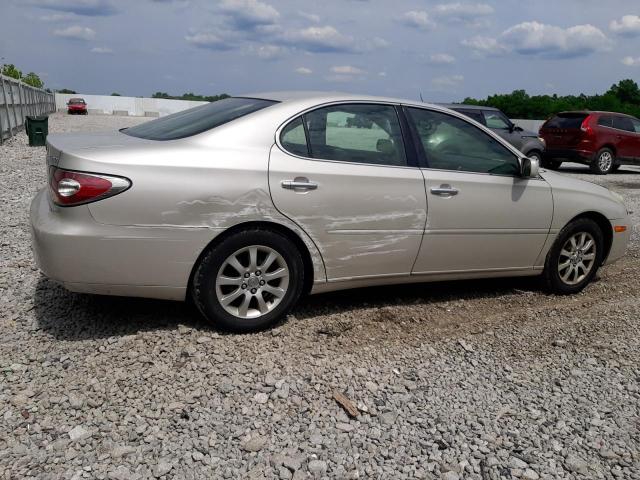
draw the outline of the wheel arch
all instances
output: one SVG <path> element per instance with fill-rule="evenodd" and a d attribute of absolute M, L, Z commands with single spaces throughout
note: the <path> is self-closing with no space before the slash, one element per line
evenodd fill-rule
<path fill-rule="evenodd" d="M 575 216 L 565 226 L 576 220 L 583 218 L 591 219 L 593 221 L 599 226 L 602 232 L 605 244 L 602 259 L 603 264 L 609 255 L 613 240 L 613 226 L 606 216 L 596 211 L 587 211 Z"/>
<path fill-rule="evenodd" d="M 603 144 L 598 150 L 598 152 L 603 149 L 606 148 L 612 151 L 614 157 L 617 157 L 617 151 L 615 145 L 614 145 L 610 143 L 605 143 L 607 144 Z"/>
<path fill-rule="evenodd" d="M 234 225 L 212 239 L 201 251 L 193 265 L 190 273 L 187 288 L 190 292 L 193 285 L 193 277 L 200 262 L 209 250 L 214 248 L 226 239 L 236 233 L 250 229 L 262 229 L 274 231 L 279 233 L 286 237 L 294 243 L 298 249 L 302 257 L 304 269 L 304 277 L 303 294 L 305 295 L 310 292 L 314 282 L 314 271 L 313 262 L 310 251 L 303 240 L 296 232 L 284 225 L 275 222 L 263 221 L 249 221 Z"/>

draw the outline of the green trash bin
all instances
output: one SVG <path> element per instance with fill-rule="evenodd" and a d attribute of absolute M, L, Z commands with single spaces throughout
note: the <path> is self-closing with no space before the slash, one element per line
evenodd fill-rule
<path fill-rule="evenodd" d="M 48 116 L 27 116 L 26 119 L 25 128 L 29 141 L 29 146 L 45 146 L 48 133 Z"/>

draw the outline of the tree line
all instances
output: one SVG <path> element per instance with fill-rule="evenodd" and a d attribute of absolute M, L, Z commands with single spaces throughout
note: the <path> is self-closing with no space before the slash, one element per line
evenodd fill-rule
<path fill-rule="evenodd" d="M 13 64 L 6 64 L 2 66 L 2 74 L 8 77 L 14 78 L 21 81 L 26 84 L 38 88 L 43 88 L 44 83 L 36 73 L 30 72 L 25 75 Z"/>
<path fill-rule="evenodd" d="M 626 79 L 614 84 L 605 94 L 587 95 L 583 94 L 562 96 L 555 95 L 537 95 L 531 96 L 524 90 L 516 90 L 509 94 L 498 94 L 489 96 L 485 99 L 481 100 L 468 97 L 464 99 L 463 104 L 494 107 L 503 111 L 509 118 L 530 119 L 545 119 L 561 111 L 581 110 L 604 111 L 618 112 L 640 117 L 640 89 L 635 81 L 631 79 Z"/>

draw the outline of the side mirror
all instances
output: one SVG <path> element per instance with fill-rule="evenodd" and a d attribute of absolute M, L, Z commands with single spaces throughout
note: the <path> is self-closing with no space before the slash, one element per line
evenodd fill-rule
<path fill-rule="evenodd" d="M 525 157 L 520 160 L 521 170 L 521 176 L 524 178 L 535 178 L 539 176 L 539 171 L 540 167 L 538 159 L 527 158 L 529 157 Z"/>
<path fill-rule="evenodd" d="M 517 125 L 514 125 L 514 130 L 520 132 L 524 131 L 523 130 L 523 128 Z"/>

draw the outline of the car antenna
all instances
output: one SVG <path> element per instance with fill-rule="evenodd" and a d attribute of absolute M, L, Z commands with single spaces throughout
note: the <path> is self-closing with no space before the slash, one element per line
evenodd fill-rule
<path fill-rule="evenodd" d="M 421 102 L 424 103 L 423 97 L 421 92 L 419 92 Z"/>

